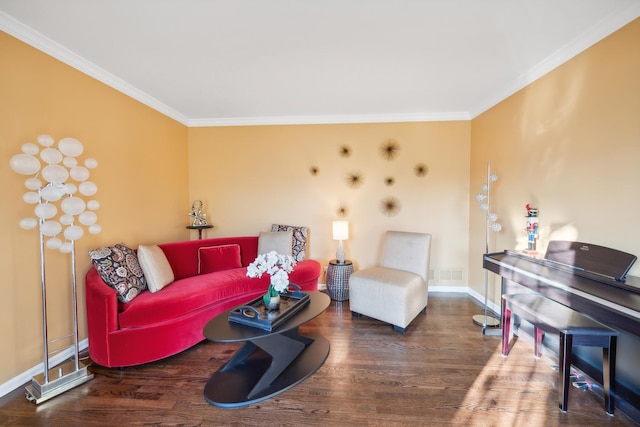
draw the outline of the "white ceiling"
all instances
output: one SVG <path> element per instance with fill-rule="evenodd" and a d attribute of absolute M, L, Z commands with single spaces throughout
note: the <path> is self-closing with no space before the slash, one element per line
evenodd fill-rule
<path fill-rule="evenodd" d="M 471 119 L 639 16 L 640 0 L 175 0 L 0 0 L 0 29 L 73 66 L 189 126 L 300 123 L 328 123 Z"/>

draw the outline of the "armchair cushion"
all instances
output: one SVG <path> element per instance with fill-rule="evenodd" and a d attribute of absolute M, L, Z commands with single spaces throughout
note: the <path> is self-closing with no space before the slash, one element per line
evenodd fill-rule
<path fill-rule="evenodd" d="M 426 239 L 424 234 L 418 233 L 388 231 L 386 237 L 380 265 L 384 267 L 407 271 L 414 273 L 422 277 L 426 282 L 428 278 L 430 238 Z"/>
<path fill-rule="evenodd" d="M 352 311 L 369 316 L 405 329 L 421 310 L 426 306 L 427 296 L 427 290 L 423 279 L 418 275 L 410 272 L 377 266 L 354 272 L 350 277 L 350 290 L 351 295 L 350 306 Z"/>

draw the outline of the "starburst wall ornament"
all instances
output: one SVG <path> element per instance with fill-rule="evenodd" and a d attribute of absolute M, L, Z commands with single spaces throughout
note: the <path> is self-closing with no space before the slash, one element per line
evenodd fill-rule
<path fill-rule="evenodd" d="M 400 151 L 400 147 L 396 140 L 390 139 L 383 144 L 380 148 L 381 156 L 386 160 L 392 160 L 396 158 Z"/>

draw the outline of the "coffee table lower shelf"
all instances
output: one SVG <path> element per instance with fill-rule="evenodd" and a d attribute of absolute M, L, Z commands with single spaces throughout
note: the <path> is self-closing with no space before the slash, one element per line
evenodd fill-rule
<path fill-rule="evenodd" d="M 321 367 L 328 356 L 330 348 L 329 342 L 322 336 L 314 333 L 307 336 L 299 335 L 296 328 L 291 337 L 304 340 L 308 343 L 302 351 L 296 356 L 288 351 L 280 352 L 276 350 L 270 354 L 261 347 L 267 347 L 271 337 L 266 337 L 246 342 L 238 351 L 229 362 L 212 375 L 205 386 L 204 395 L 207 402 L 215 406 L 230 408 L 245 406 L 270 398 L 291 388 L 304 380 L 315 372 Z M 271 382 L 269 376 L 277 376 Z M 266 383 L 261 386 L 260 382 Z"/>

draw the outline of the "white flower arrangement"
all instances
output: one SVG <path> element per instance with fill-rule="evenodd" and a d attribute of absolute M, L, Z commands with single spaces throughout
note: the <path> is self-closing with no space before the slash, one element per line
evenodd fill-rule
<path fill-rule="evenodd" d="M 253 278 L 259 278 L 265 273 L 270 274 L 270 283 L 268 291 L 265 296 L 275 296 L 287 290 L 289 283 L 289 273 L 291 273 L 296 263 L 292 256 L 280 254 L 274 251 L 264 254 L 260 254 L 247 268 L 247 276 Z"/>

